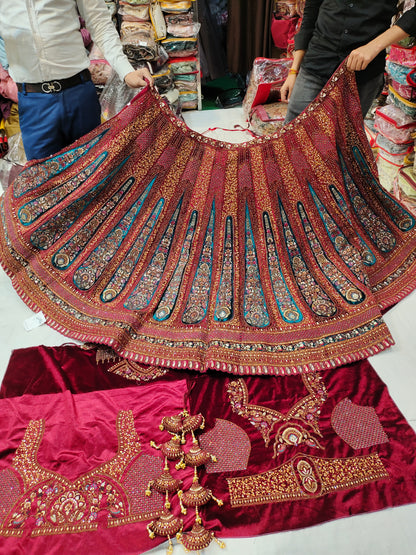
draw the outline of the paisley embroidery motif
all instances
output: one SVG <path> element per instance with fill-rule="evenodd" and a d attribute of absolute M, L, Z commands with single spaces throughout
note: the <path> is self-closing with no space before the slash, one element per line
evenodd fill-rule
<path fill-rule="evenodd" d="M 244 300 L 244 316 L 247 323 L 251 326 L 261 328 L 267 327 L 270 324 L 270 320 L 266 305 L 261 281 L 258 261 L 255 244 L 248 207 L 246 204 L 245 235 L 245 266 L 246 270 L 245 275 Z"/>
<path fill-rule="evenodd" d="M 234 293 L 234 286 L 233 282 L 234 278 L 234 265 L 233 228 L 232 219 L 229 215 L 226 219 L 223 253 L 221 276 L 216 301 L 216 305 L 214 319 L 217 321 L 227 321 L 231 319 L 233 315 L 234 305 L 233 301 Z"/>
<path fill-rule="evenodd" d="M 153 318 L 158 321 L 162 321 L 169 318 L 174 308 L 182 281 L 183 274 L 188 263 L 198 215 L 197 211 L 193 211 L 190 220 L 184 242 L 181 251 L 180 257 L 172 277 L 154 314 Z"/>
<path fill-rule="evenodd" d="M 284 279 L 278 257 L 276 245 L 273 232 L 269 216 L 266 211 L 263 215 L 264 228 L 267 247 L 267 254 L 269 271 L 273 290 L 279 311 L 282 317 L 286 322 L 295 323 L 299 322 L 303 320 L 303 316 L 299 308 L 296 304 Z"/>
<path fill-rule="evenodd" d="M 348 280 L 342 272 L 332 263 L 326 255 L 314 231 L 304 208 L 303 204 L 299 201 L 298 206 L 298 210 L 306 236 L 316 261 L 322 271 L 333 286 L 341 295 L 346 301 L 352 304 L 362 303 L 365 298 L 364 293 Z"/>
<path fill-rule="evenodd" d="M 215 216 L 215 204 L 213 203 L 209 220 L 206 231 L 200 259 L 198 265 L 184 312 L 182 316 L 182 322 L 186 324 L 194 324 L 198 323 L 204 319 L 207 311 L 209 301 L 211 285 L 211 279 L 213 259 L 214 236 Z"/>
<path fill-rule="evenodd" d="M 336 250 L 343 261 L 351 270 L 360 281 L 369 287 L 369 282 L 368 277 L 363 268 L 361 256 L 359 252 L 347 239 L 328 212 L 313 189 L 309 184 L 310 191 L 321 218 L 324 224 L 329 237 Z"/>
<path fill-rule="evenodd" d="M 305 262 L 293 233 L 284 208 L 279 199 L 279 205 L 281 214 L 284 236 L 287 249 L 290 261 L 297 284 L 306 302 L 314 313 L 320 316 L 330 317 L 335 315 L 337 310 L 334 304 L 319 285 L 308 268 Z"/>
<path fill-rule="evenodd" d="M 364 264 L 368 266 L 373 266 L 376 262 L 376 258 L 370 247 L 368 245 L 358 232 L 356 232 L 357 238 L 360 244 L 361 248 L 360 253 Z M 329 188 L 338 206 L 350 225 L 352 225 L 352 219 L 350 211 L 345 200 L 337 188 L 331 185 Z"/>
<path fill-rule="evenodd" d="M 172 216 L 161 240 L 152 258 L 150 263 L 133 292 L 124 304 L 125 308 L 132 310 L 139 310 L 145 308 L 150 303 L 159 284 L 165 268 L 168 257 L 175 232 L 178 219 L 182 203 L 182 198 L 178 204 Z"/>

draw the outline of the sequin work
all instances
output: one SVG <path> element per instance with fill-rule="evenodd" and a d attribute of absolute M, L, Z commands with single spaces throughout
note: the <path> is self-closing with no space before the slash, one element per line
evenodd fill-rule
<path fill-rule="evenodd" d="M 416 287 L 416 229 L 414 217 L 379 187 L 375 162 L 361 126 L 353 77 L 343 65 L 304 115 L 275 134 L 241 144 L 222 143 L 192 131 L 172 113 L 154 90 L 145 88 L 123 111 L 54 157 L 27 166 L 1 199 L 0 260 L 22 299 L 36 312 L 42 311 L 51 327 L 74 339 L 106 345 L 131 362 L 167 369 L 216 370 L 241 375 L 289 375 L 325 370 L 374 355 L 394 343 L 380 312 L 409 294 Z M 296 440 L 300 429 L 280 430 L 282 440 Z"/>

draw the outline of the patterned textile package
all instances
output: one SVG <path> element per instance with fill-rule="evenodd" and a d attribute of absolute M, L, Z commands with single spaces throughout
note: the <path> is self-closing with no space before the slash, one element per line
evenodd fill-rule
<path fill-rule="evenodd" d="M 389 85 L 388 90 L 388 98 L 391 103 L 398 107 L 406 114 L 412 117 L 412 118 L 416 118 L 416 102 L 412 102 L 403 97 L 396 91 L 395 91 L 391 85 Z"/>
<path fill-rule="evenodd" d="M 150 20 L 151 20 L 155 34 L 156 40 L 160 40 L 165 38 L 167 32 L 165 19 L 159 3 L 158 2 L 154 2 L 150 5 L 149 10 Z"/>
<path fill-rule="evenodd" d="M 374 147 L 376 147 L 378 156 L 383 158 L 393 164 L 399 167 L 413 164 L 414 154 L 413 144 L 398 144 L 394 143 L 382 135 L 381 134 L 377 134 L 375 141 Z"/>
<path fill-rule="evenodd" d="M 164 48 L 168 54 L 170 58 L 181 57 L 187 57 L 194 56 L 197 51 L 197 39 L 194 37 L 182 38 L 170 37 L 161 41 Z"/>
<path fill-rule="evenodd" d="M 408 210 L 414 214 L 416 214 L 416 178 L 413 166 L 405 166 L 400 169 L 393 181 L 392 192 L 403 204 Z"/>
<path fill-rule="evenodd" d="M 407 48 L 397 44 L 391 46 L 389 54 L 389 60 L 393 63 L 412 68 L 416 68 L 416 47 Z"/>
<path fill-rule="evenodd" d="M 191 8 L 193 0 L 161 0 L 160 2 L 162 10 L 171 13 L 178 13 L 187 12 Z"/>
<path fill-rule="evenodd" d="M 172 24 L 167 24 L 167 30 L 168 34 L 177 37 L 196 37 L 200 29 L 201 25 L 200 23 L 191 23 L 187 25 L 183 24 L 176 24 L 170 23 Z"/>
<path fill-rule="evenodd" d="M 280 129 L 283 125 L 283 124 L 287 110 L 287 104 L 280 102 L 263 105 L 258 105 L 253 108 L 250 115 L 250 129 L 258 135 L 265 135 L 274 133 Z"/>
<path fill-rule="evenodd" d="M 387 71 L 393 79 L 401 84 L 406 85 L 407 83 L 407 76 L 411 71 L 412 69 L 406 66 L 405 66 L 392 62 L 389 58 L 386 63 L 386 67 Z"/>
<path fill-rule="evenodd" d="M 183 75 L 189 74 L 193 74 L 197 73 L 197 62 L 196 57 L 192 56 L 185 58 L 171 58 L 168 62 L 170 68 L 173 73 Z"/>
<path fill-rule="evenodd" d="M 203 371 L 211 369 L 240 374 L 294 374 L 332 368 L 367 357 L 392 345 L 393 340 L 380 312 L 410 293 L 416 285 L 416 219 L 379 185 L 374 158 L 363 130 L 354 76 L 342 66 L 307 110 L 273 136 L 257 138 L 243 145 L 218 142 L 189 130 L 150 87 L 143 90 L 119 114 L 53 157 L 29 163 L 1 199 L 0 258 L 17 292 L 32 309 L 44 312 L 48 324 L 69 337 L 109 345 L 119 354 L 136 362 L 164 367 Z"/>
<path fill-rule="evenodd" d="M 390 160 L 386 159 L 381 155 L 377 153 L 376 162 L 380 177 L 380 182 L 384 189 L 389 192 L 393 193 L 393 184 L 401 167 Z"/>
<path fill-rule="evenodd" d="M 383 150 L 386 153 L 392 155 L 394 160 L 394 156 L 403 156 L 405 160 L 405 157 L 412 153 L 413 149 L 413 143 L 396 143 L 392 141 L 381 133 L 378 133 L 376 137 L 375 144 L 378 148 Z"/>
<path fill-rule="evenodd" d="M 414 86 L 407 84 L 402 84 L 392 79 L 391 82 L 393 89 L 397 91 L 399 95 L 403 96 L 406 99 L 412 101 L 416 100 L 416 89 Z"/>
<path fill-rule="evenodd" d="M 120 5 L 117 13 L 121 16 L 123 21 L 140 22 L 150 21 L 149 9 L 149 5 L 142 5 L 132 6 L 128 5 Z"/>

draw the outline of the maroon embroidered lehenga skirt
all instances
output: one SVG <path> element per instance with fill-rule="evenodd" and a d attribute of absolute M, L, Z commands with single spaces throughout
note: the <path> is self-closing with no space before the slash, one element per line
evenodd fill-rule
<path fill-rule="evenodd" d="M 190 131 L 152 90 L 144 90 L 121 113 L 52 158 L 28 164 L 2 198 L 1 261 L 22 299 L 34 310 L 43 310 L 49 325 L 68 336 L 111 346 L 119 355 L 146 364 L 203 371 L 210 368 L 238 374 L 286 374 L 330 368 L 374 354 L 394 343 L 380 312 L 408 294 L 416 286 L 416 229 L 414 217 L 379 186 L 374 159 L 363 131 L 354 77 L 342 67 L 333 77 L 317 99 L 305 112 L 279 133 L 240 145 L 219 142 Z"/>

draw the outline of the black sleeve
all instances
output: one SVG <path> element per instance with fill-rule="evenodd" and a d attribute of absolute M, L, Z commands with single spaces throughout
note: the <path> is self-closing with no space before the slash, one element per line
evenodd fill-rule
<path fill-rule="evenodd" d="M 295 36 L 295 50 L 306 50 L 308 46 L 310 40 L 313 34 L 318 16 L 320 7 L 324 0 L 306 0 L 304 10 L 302 22 L 301 26 L 298 32 Z"/>
<path fill-rule="evenodd" d="M 394 23 L 411 36 L 416 38 L 416 6 L 407 11 Z"/>

